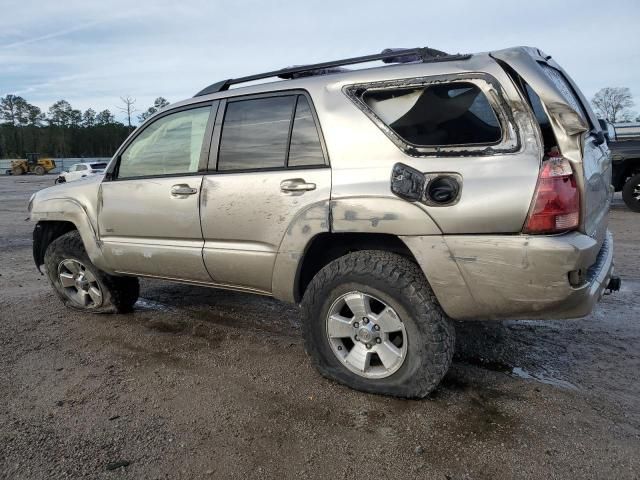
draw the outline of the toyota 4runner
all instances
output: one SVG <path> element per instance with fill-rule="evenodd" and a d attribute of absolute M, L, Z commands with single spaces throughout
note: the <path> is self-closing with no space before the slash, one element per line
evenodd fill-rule
<path fill-rule="evenodd" d="M 613 275 L 612 239 L 606 224 L 612 191 L 610 155 L 598 122 L 578 87 L 551 57 L 534 48 L 522 47 L 486 53 L 453 56 L 433 49 L 386 50 L 381 54 L 286 69 L 213 83 L 190 99 L 169 106 L 139 126 L 119 148 L 102 176 L 44 189 L 33 196 L 28 209 L 35 224 L 33 249 L 36 266 L 43 266 L 55 292 L 67 306 L 91 312 L 122 312 L 131 310 L 139 294 L 138 276 L 268 295 L 301 305 L 306 351 L 324 376 L 361 390 L 404 397 L 423 397 L 436 387 L 449 368 L 454 350 L 453 320 L 533 318 L 546 319 L 575 318 L 588 314 L 607 288 L 616 291 L 621 281 Z M 387 63 L 374 68 L 348 69 L 344 66 L 376 61 Z M 257 84 L 253 81 L 277 77 L 283 80 Z M 253 85 L 230 88 L 250 81 Z"/>

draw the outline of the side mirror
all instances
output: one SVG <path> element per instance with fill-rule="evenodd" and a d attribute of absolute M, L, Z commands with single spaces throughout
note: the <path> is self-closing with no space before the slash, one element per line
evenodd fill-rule
<path fill-rule="evenodd" d="M 606 140 L 606 138 L 603 132 L 601 131 L 596 131 L 598 132 L 594 132 L 594 136 L 596 144 L 599 145 L 603 144 Z"/>

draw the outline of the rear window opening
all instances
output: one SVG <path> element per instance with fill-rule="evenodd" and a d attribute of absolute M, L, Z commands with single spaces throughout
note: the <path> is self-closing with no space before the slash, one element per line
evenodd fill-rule
<path fill-rule="evenodd" d="M 545 156 L 549 156 L 550 153 L 554 153 L 558 150 L 557 141 L 552 126 L 539 97 L 531 87 L 523 81 L 526 94 L 537 121 L 540 127 L 543 139 Z"/>
<path fill-rule="evenodd" d="M 500 62 L 503 68 L 511 78 L 528 102 L 533 112 L 541 131 L 543 142 L 543 147 L 545 158 L 557 155 L 558 149 L 558 144 L 552 126 L 544 108 L 541 99 L 531 86 L 522 79 L 523 78 L 509 66 Z"/>
<path fill-rule="evenodd" d="M 436 84 L 422 87 L 375 90 L 367 90 L 361 98 L 375 114 L 400 137 L 409 144 L 426 147 L 472 145 L 489 145 L 499 143 L 503 137 L 499 121 L 487 98 L 477 85 L 472 83 L 462 82 Z"/>

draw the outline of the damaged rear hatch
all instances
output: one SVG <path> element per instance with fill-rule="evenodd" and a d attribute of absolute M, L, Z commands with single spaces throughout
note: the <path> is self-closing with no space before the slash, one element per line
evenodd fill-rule
<path fill-rule="evenodd" d="M 555 141 L 563 157 L 569 160 L 575 173 L 580 193 L 581 211 L 579 230 L 597 240 L 600 247 L 605 240 L 608 221 L 607 217 L 611 200 L 611 177 L 612 173 L 610 155 L 598 122 L 588 103 L 576 85 L 566 73 L 551 57 L 536 49 L 528 47 L 520 47 L 495 52 L 491 54 L 507 71 L 530 100 L 534 111 L 537 101 L 544 110 L 543 115 L 547 117 L 549 132 L 545 132 L 545 125 L 540 120 L 538 112 L 534 112 L 540 124 L 545 145 L 545 154 Z"/>

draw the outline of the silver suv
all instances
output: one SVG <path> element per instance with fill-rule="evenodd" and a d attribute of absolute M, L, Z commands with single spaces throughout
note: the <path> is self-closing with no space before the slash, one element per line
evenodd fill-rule
<path fill-rule="evenodd" d="M 534 48 L 521 47 L 470 55 L 450 55 L 431 49 L 388 50 L 380 54 L 287 69 L 219 82 L 159 112 L 134 131 L 115 154 L 104 175 L 39 191 L 28 206 L 34 222 L 34 256 L 37 267 L 44 265 L 53 288 L 67 306 L 93 312 L 122 312 L 131 310 L 140 292 L 137 277 L 148 277 L 268 295 L 301 305 L 306 349 L 321 374 L 360 390 L 404 397 L 423 397 L 433 390 L 448 370 L 454 349 L 452 319 L 573 318 L 588 314 L 607 288 L 615 291 L 621 281 L 613 276 L 612 239 L 606 225 L 611 195 L 611 158 L 596 118 L 577 86 L 551 57 Z M 344 69 L 348 65 L 383 60 L 387 65 L 364 69 Z M 255 80 L 277 77 L 283 80 L 255 85 Z M 253 85 L 229 88 L 250 81 Z"/>

